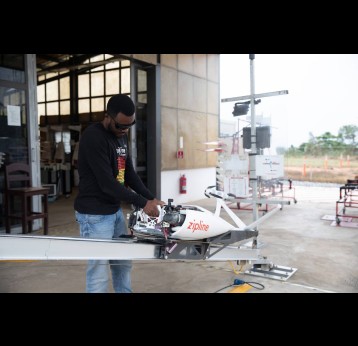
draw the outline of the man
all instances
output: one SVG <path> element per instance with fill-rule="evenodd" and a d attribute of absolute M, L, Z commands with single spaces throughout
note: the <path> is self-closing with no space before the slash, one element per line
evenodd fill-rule
<path fill-rule="evenodd" d="M 131 126 L 135 124 L 135 105 L 127 95 L 119 94 L 110 98 L 107 104 L 107 112 L 102 122 L 91 125 L 83 133 L 80 141 L 78 155 L 79 193 L 75 200 L 74 205 L 76 219 L 79 224 L 81 237 L 113 239 L 128 233 L 126 224 L 121 207 L 121 202 L 126 202 L 142 208 L 150 216 L 159 216 L 158 206 L 164 205 L 164 201 L 158 201 L 145 186 L 134 169 L 131 157 L 128 151 L 128 132 Z M 89 260 L 86 275 L 86 291 L 90 293 L 103 293 L 108 292 L 109 284 L 109 269 L 107 260 Z M 114 291 L 118 293 L 131 293 L 131 272 L 132 264 L 130 260 L 109 260 Z"/>

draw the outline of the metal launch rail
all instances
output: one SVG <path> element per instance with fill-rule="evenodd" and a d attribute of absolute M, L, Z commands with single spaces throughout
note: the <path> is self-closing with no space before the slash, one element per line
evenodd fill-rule
<path fill-rule="evenodd" d="M 148 238 L 136 237 L 127 237 L 116 239 L 93 239 L 87 238 L 21 235 L 0 235 L 0 260 L 164 260 L 201 261 L 235 261 L 239 264 L 252 264 L 253 268 L 245 273 L 253 275 L 258 275 L 280 280 L 287 280 L 298 269 L 277 266 L 261 255 L 257 245 L 256 239 L 258 232 L 255 228 L 265 220 L 270 217 L 281 209 L 281 205 L 277 205 L 274 209 L 249 225 L 245 225 L 230 209 L 222 199 L 218 198 L 216 210 L 212 217 L 218 218 L 222 207 L 234 221 L 237 227 L 230 229 L 224 228 L 223 232 L 210 238 L 189 240 L 170 238 L 153 238 L 150 234 Z"/>
<path fill-rule="evenodd" d="M 120 240 L 110 240 L 63 237 L 39 236 L 15 235 L 0 235 L 0 260 L 82 260 L 95 259 L 99 260 L 112 259 L 153 260 L 161 259 L 190 260 L 204 260 L 219 261 L 234 260 L 241 261 L 243 260 L 256 263 L 269 263 L 266 259 L 260 256 L 258 249 L 253 249 L 244 247 L 220 245 L 197 241 L 175 241 L 168 244 L 158 244 L 127 238 Z"/>

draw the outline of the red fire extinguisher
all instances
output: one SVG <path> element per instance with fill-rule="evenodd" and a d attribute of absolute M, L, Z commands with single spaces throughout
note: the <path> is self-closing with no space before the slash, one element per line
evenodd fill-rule
<path fill-rule="evenodd" d="M 186 178 L 184 174 L 180 177 L 180 193 L 182 194 L 186 194 L 187 190 L 186 183 Z"/>

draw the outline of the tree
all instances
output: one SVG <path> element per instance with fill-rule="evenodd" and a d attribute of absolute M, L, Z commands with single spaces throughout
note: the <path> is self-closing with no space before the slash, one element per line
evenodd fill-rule
<path fill-rule="evenodd" d="M 304 154 L 309 155 L 318 156 L 327 154 L 332 155 L 358 155 L 358 142 L 354 139 L 358 138 L 358 126 L 354 125 L 345 125 L 339 129 L 338 135 L 336 136 L 329 132 L 326 132 L 319 136 L 314 136 L 311 131 L 309 134 L 309 141 L 303 143 L 296 148 L 293 145 L 283 154 L 295 156 Z"/>
<path fill-rule="evenodd" d="M 309 143 L 316 143 L 316 137 L 314 136 L 312 132 L 309 132 Z"/>
<path fill-rule="evenodd" d="M 350 144 L 354 146 L 355 146 L 356 142 L 355 143 L 355 139 L 357 136 L 358 130 L 358 126 L 354 125 L 344 125 L 346 126 L 342 126 L 339 130 L 338 135 L 341 135 L 345 141 L 346 140 L 348 143 L 346 144 Z"/>

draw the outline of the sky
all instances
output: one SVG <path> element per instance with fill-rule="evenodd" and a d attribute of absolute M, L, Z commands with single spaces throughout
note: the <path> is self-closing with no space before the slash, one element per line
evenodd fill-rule
<path fill-rule="evenodd" d="M 347 125 L 358 125 L 358 54 L 256 54 L 253 61 L 255 94 L 284 90 L 288 90 L 288 94 L 261 98 L 261 103 L 255 106 L 255 116 L 271 117 L 271 143 L 270 154 L 274 155 L 277 147 L 283 147 L 298 146 L 304 142 L 309 142 L 310 132 L 315 136 L 319 136 L 328 131 L 337 136 L 340 127 Z M 250 63 L 249 54 L 220 54 L 220 99 L 241 96 L 250 95 Z M 220 102 L 220 121 L 233 121 L 241 127 L 250 125 L 244 122 L 246 116 L 233 117 L 232 113 L 235 102 Z M 250 120 L 251 110 L 248 114 Z"/>

